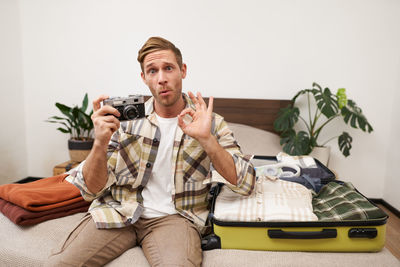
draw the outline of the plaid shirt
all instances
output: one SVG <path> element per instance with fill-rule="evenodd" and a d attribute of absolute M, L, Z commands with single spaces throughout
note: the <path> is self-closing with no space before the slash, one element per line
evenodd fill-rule
<path fill-rule="evenodd" d="M 313 197 L 313 211 L 318 217 L 320 221 L 332 221 L 355 220 L 365 220 L 380 219 L 386 217 L 386 214 L 379 208 L 370 203 L 365 197 L 358 193 L 350 182 L 346 182 L 342 185 L 335 182 L 330 182 L 322 188 L 320 192 Z"/>
<path fill-rule="evenodd" d="M 98 228 L 119 228 L 127 226 L 136 222 L 144 211 L 142 192 L 151 176 L 152 170 L 157 154 L 159 142 L 161 137 L 153 106 L 153 97 L 146 102 L 146 117 L 138 120 L 122 122 L 120 128 L 111 138 L 108 149 L 108 179 L 104 188 L 96 194 L 90 193 L 84 181 L 82 170 L 84 161 L 71 174 L 70 181 L 79 188 L 84 199 L 93 202 L 89 210 Z M 242 195 L 250 195 L 254 187 L 255 181 L 255 172 L 251 163 L 242 154 L 233 134 L 222 117 L 214 113 L 213 115 L 211 132 L 217 139 L 219 143 L 233 158 L 237 175 L 237 186 L 232 185 L 213 169 L 210 159 L 197 140 L 187 135 L 178 127 L 175 136 L 173 151 L 172 167 L 175 171 L 171 182 L 174 186 L 172 190 L 172 197 L 177 212 L 195 223 L 199 230 L 203 232 L 208 214 L 208 194 L 213 182 L 222 182 L 226 184 L 234 191 Z M 190 98 L 183 94 L 187 106 L 196 109 Z M 192 118 L 187 115 L 183 120 L 189 122 Z"/>

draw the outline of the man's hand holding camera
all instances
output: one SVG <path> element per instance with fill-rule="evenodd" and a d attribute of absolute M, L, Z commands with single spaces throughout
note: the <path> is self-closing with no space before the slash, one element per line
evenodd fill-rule
<path fill-rule="evenodd" d="M 101 106 L 101 102 L 109 98 L 107 95 L 102 95 L 93 101 L 93 113 L 91 117 L 94 125 L 95 139 L 93 147 L 90 153 L 86 159 L 86 163 L 83 167 L 83 174 L 88 190 L 94 194 L 99 192 L 105 185 L 108 177 L 107 164 L 107 154 L 106 154 L 109 142 L 114 132 L 118 130 L 120 126 L 120 122 L 117 118 L 121 115 L 117 109 L 109 105 L 105 105 Z"/>
<path fill-rule="evenodd" d="M 113 107 L 109 105 L 103 105 L 101 108 L 101 102 L 109 98 L 109 97 L 105 95 L 100 95 L 97 99 L 93 101 L 93 114 L 91 117 L 94 125 L 95 137 L 95 145 L 99 145 L 103 147 L 107 148 L 109 142 L 113 133 L 120 128 L 120 121 L 116 118 L 121 115 L 118 110 Z M 107 116 L 112 115 L 114 116 Z"/>

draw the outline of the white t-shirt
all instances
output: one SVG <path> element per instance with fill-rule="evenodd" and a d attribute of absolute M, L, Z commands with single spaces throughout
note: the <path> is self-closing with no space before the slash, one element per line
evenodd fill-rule
<path fill-rule="evenodd" d="M 172 192 L 174 172 L 172 169 L 173 144 L 178 121 L 178 117 L 172 118 L 165 118 L 159 117 L 156 113 L 156 115 L 161 133 L 161 138 L 156 159 L 153 166 L 152 173 L 148 182 L 142 192 L 144 211 L 141 217 L 148 218 L 153 218 L 176 213 L 175 206 L 172 200 Z"/>

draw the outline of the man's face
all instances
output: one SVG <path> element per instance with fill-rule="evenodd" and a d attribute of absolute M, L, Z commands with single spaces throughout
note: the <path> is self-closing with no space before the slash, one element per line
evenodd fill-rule
<path fill-rule="evenodd" d="M 144 58 L 143 65 L 143 71 L 141 74 L 142 79 L 149 88 L 156 101 L 156 103 L 165 107 L 170 107 L 177 103 L 181 96 L 182 92 L 182 79 L 184 79 L 186 75 L 186 66 L 184 63 L 180 69 L 176 59 L 175 54 L 170 50 L 161 50 L 149 54 Z"/>

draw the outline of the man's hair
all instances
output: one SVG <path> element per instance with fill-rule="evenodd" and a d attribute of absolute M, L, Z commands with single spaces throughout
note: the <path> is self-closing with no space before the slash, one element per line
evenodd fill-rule
<path fill-rule="evenodd" d="M 164 50 L 170 50 L 175 54 L 176 60 L 178 64 L 180 69 L 182 68 L 182 55 L 180 51 L 174 44 L 167 40 L 163 38 L 159 37 L 150 37 L 142 47 L 139 51 L 137 59 L 141 66 L 142 72 L 144 73 L 143 65 L 144 59 L 147 55 L 153 52 Z"/>

